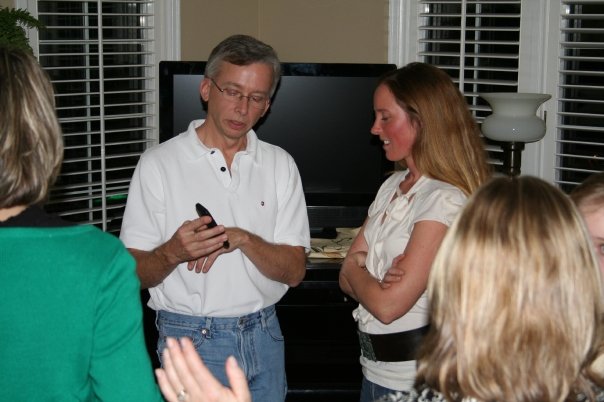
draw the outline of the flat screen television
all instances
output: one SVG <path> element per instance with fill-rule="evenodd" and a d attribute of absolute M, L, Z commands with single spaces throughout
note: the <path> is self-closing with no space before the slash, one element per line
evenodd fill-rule
<path fill-rule="evenodd" d="M 283 74 L 268 113 L 254 128 L 259 138 L 283 148 L 293 156 L 300 171 L 307 205 L 312 235 L 316 237 L 332 237 L 335 233 L 334 228 L 360 226 L 366 217 L 367 209 L 381 184 L 393 167 L 385 158 L 379 139 L 370 133 L 373 117 L 372 99 L 378 76 L 396 68 L 393 64 L 311 63 L 283 63 Z M 199 93 L 199 85 L 203 77 L 205 61 L 161 61 L 160 66 L 159 111 L 160 141 L 164 141 L 186 130 L 191 120 L 205 118 L 206 114 Z"/>

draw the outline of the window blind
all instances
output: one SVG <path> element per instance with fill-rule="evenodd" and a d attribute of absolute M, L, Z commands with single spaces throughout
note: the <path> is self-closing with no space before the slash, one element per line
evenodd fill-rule
<path fill-rule="evenodd" d="M 154 0 L 72 1 L 37 0 L 37 16 L 47 26 L 39 34 L 39 62 L 50 76 L 56 93 L 57 112 L 64 133 L 65 155 L 60 176 L 49 197 L 47 209 L 69 220 L 80 223 L 92 223 L 104 230 L 115 233 L 119 232 L 130 180 L 140 155 L 155 139 L 154 130 L 157 125 L 154 118 L 155 78 L 153 45 L 154 35 Z"/>
<path fill-rule="evenodd" d="M 490 112 L 490 107 L 478 94 L 482 92 L 518 92 L 521 5 L 519 0 L 514 1 L 488 0 L 419 0 L 418 52 L 419 60 L 436 66 L 446 71 L 459 86 L 476 118 L 480 123 Z M 501 165 L 501 149 L 498 143 L 485 139 L 491 163 L 497 166 Z"/>
<path fill-rule="evenodd" d="M 604 170 L 604 1 L 561 1 L 560 51 L 556 151 L 556 170 L 555 179 L 561 188 L 568 191 L 592 173 Z"/>

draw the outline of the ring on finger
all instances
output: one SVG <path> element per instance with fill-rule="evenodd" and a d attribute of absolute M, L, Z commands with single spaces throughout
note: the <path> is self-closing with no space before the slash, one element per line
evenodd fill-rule
<path fill-rule="evenodd" d="M 180 402 L 185 402 L 187 399 L 188 394 L 187 393 L 185 389 L 183 387 L 177 394 L 177 400 Z"/>

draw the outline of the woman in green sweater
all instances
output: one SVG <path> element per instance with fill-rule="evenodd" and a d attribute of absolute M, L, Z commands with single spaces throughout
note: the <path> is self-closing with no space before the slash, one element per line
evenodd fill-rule
<path fill-rule="evenodd" d="M 91 226 L 78 226 L 46 214 L 40 207 L 59 171 L 63 153 L 62 134 L 55 114 L 53 90 L 49 80 L 34 58 L 23 51 L 0 47 L 0 295 L 0 401 L 162 401 L 154 380 L 150 360 L 144 344 L 138 280 L 135 273 L 135 262 L 118 239 Z"/>

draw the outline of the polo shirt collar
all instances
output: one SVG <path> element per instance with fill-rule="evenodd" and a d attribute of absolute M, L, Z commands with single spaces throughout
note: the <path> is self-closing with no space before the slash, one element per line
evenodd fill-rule
<path fill-rule="evenodd" d="M 209 148 L 199 140 L 195 129 L 200 126 L 206 120 L 202 119 L 192 121 L 184 134 L 185 140 L 185 147 L 184 152 L 188 159 L 192 160 L 197 159 L 211 152 L 214 148 Z M 252 159 L 254 163 L 259 163 L 260 156 L 258 151 L 259 141 L 256 134 L 253 129 L 246 134 L 247 138 L 247 145 L 245 150 L 237 152 L 238 154 L 245 155 L 249 155 Z"/>

